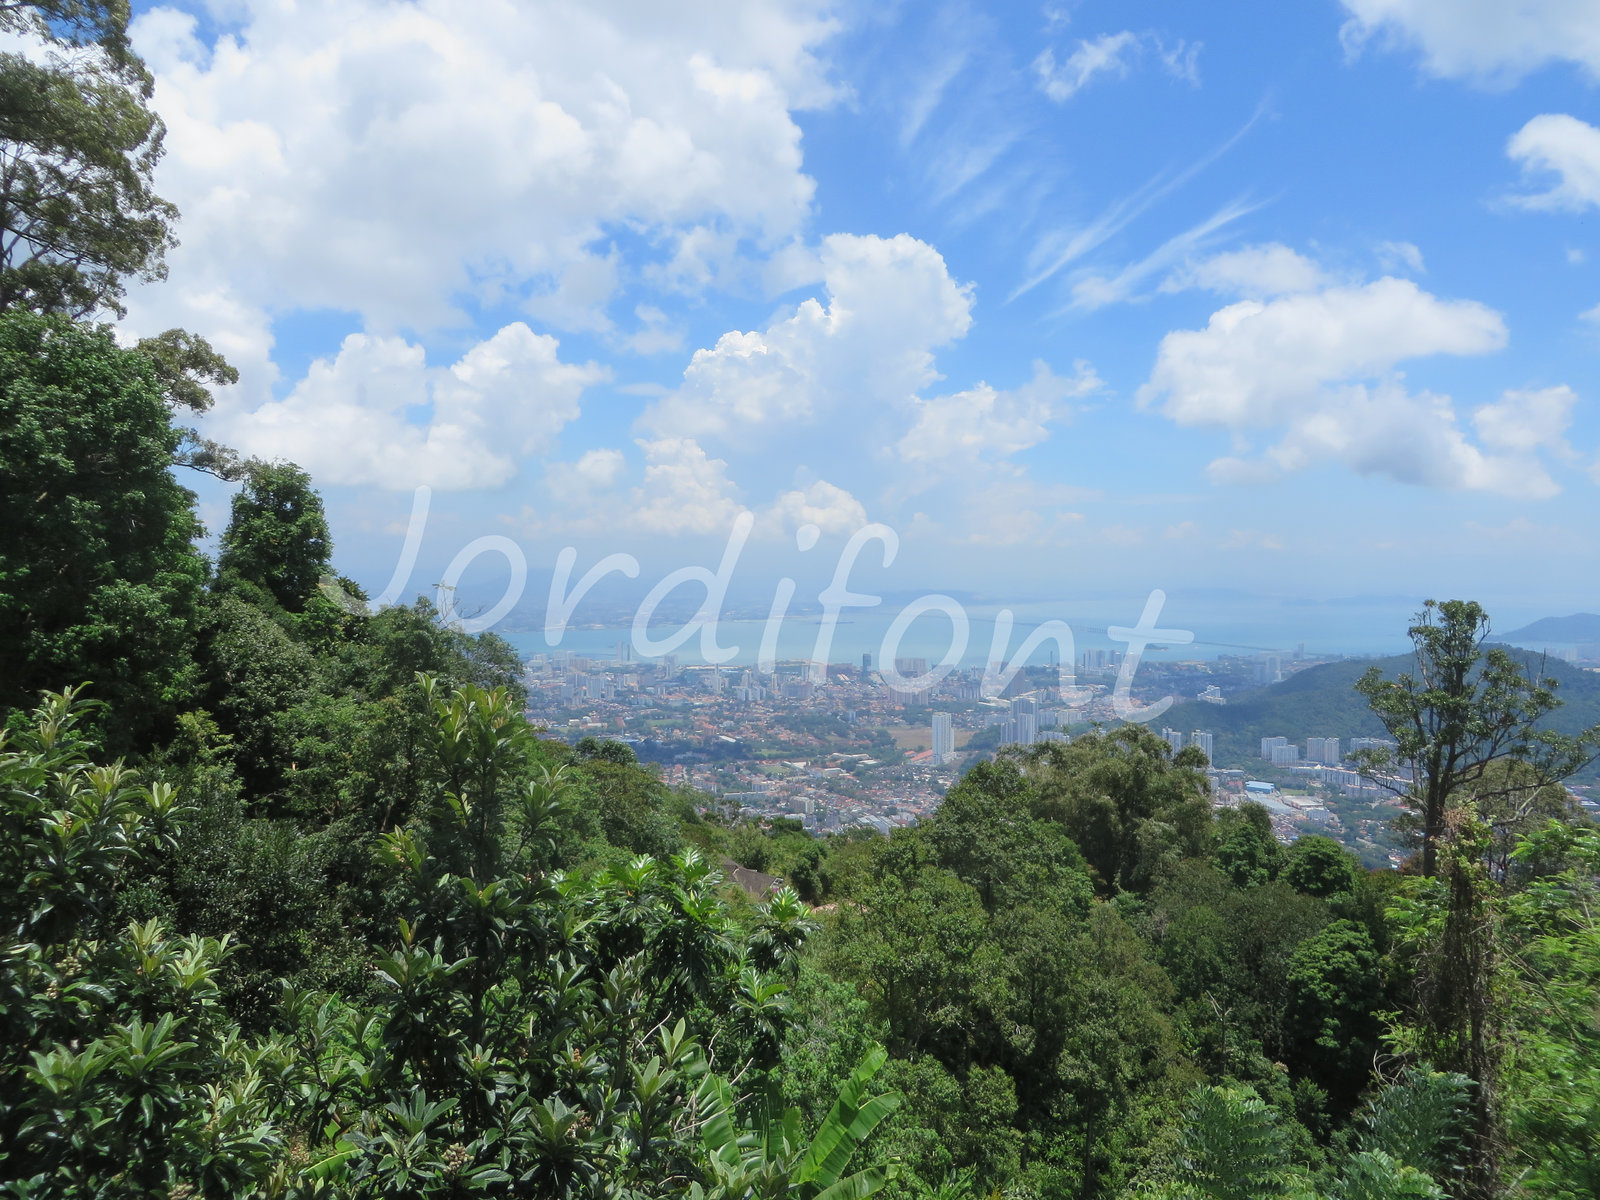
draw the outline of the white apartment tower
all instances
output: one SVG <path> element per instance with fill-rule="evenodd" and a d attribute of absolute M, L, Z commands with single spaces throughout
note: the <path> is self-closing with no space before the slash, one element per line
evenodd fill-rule
<path fill-rule="evenodd" d="M 946 765 L 955 758 L 955 744 L 952 715 L 948 712 L 934 712 L 932 716 L 931 732 L 932 736 L 932 754 L 934 762 L 939 765 Z"/>

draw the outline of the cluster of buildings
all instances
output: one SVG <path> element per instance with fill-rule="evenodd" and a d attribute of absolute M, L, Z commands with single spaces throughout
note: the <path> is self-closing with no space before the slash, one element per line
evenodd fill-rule
<path fill-rule="evenodd" d="M 859 827 L 883 832 L 931 815 L 970 759 L 1007 746 L 1065 740 L 1068 723 L 1117 720 L 1110 694 L 1123 658 L 1117 650 L 1087 649 L 1075 657 L 1076 674 L 1060 680 L 1050 668 L 1032 668 L 1013 677 L 1001 695 L 995 696 L 996 667 L 961 670 L 916 691 L 895 685 L 927 675 L 926 660 L 900 658 L 892 671 L 874 669 L 873 657 L 826 666 L 800 661 L 780 663 L 773 670 L 681 664 L 674 655 L 636 662 L 630 644 L 622 641 L 611 658 L 563 651 L 534 655 L 526 665 L 532 719 L 571 741 L 587 735 L 624 741 L 661 770 L 665 783 L 692 787 L 751 815 L 795 818 L 819 834 Z M 1284 737 L 1263 738 L 1259 752 L 1287 793 L 1233 768 L 1207 768 L 1219 804 L 1234 804 L 1249 798 L 1267 802 L 1276 822 L 1324 824 L 1334 819 L 1317 798 L 1330 789 L 1375 805 L 1380 786 L 1347 763 L 1348 754 L 1387 742 L 1320 736 L 1292 744 Z M 1144 664 L 1133 685 L 1135 703 L 1180 691 L 1220 706 L 1230 693 L 1283 669 L 1269 654 L 1245 658 Z M 1216 737 L 1211 730 L 1160 730 L 1174 752 L 1193 745 L 1215 764 Z M 1070 708 L 1059 698 L 1058 682 L 1072 687 Z"/>
<path fill-rule="evenodd" d="M 618 642 L 611 657 L 560 650 L 532 655 L 526 665 L 530 718 L 572 741 L 587 735 L 628 742 L 643 759 L 658 764 L 667 783 L 687 785 L 757 814 L 795 817 L 819 832 L 851 827 L 888 828 L 931 814 L 970 758 L 1003 748 L 1065 739 L 1069 721 L 1116 720 L 1110 693 L 1124 658 L 1118 650 L 1086 650 L 1060 674 L 1052 667 L 1028 668 L 1009 677 L 998 696 L 999 665 L 959 670 L 926 686 L 907 689 L 903 683 L 928 676 L 928 661 L 910 657 L 896 660 L 893 670 L 876 669 L 872 654 L 850 663 L 783 662 L 771 670 L 682 664 L 674 655 L 635 661 L 630 642 Z M 1170 686 L 1147 665 L 1134 685 L 1135 700 L 1150 700 Z M 1057 697 L 1062 683 L 1073 689 L 1071 710 Z"/>
<path fill-rule="evenodd" d="M 1199 748 L 1206 756 L 1208 762 L 1213 761 L 1215 740 L 1212 732 L 1201 730 L 1194 730 L 1188 736 L 1187 744 Z M 1163 727 L 1160 732 L 1161 736 L 1171 748 L 1174 755 L 1185 748 L 1185 735 L 1179 730 Z"/>
<path fill-rule="evenodd" d="M 956 748 L 993 718 L 981 698 L 982 672 L 963 672 L 929 689 L 911 693 L 888 686 L 868 655 L 861 664 L 830 664 L 824 672 L 805 662 L 778 663 L 772 671 L 681 664 L 673 655 L 637 662 L 624 642 L 612 659 L 563 651 L 534 655 L 525 663 L 530 718 L 554 734 L 574 741 L 586 735 L 621 741 L 659 767 L 667 784 L 689 786 L 756 815 L 795 817 L 818 833 L 864 826 L 881 832 L 930 814 L 956 779 L 963 754 Z M 926 674 L 927 664 L 907 658 L 896 664 L 903 679 Z M 934 714 L 932 731 L 921 714 L 930 701 L 950 710 Z"/>
<path fill-rule="evenodd" d="M 1260 743 L 1260 757 L 1274 766 L 1283 767 L 1294 767 L 1303 763 L 1337 766 L 1346 761 L 1341 749 L 1341 739 L 1337 737 L 1308 737 L 1303 753 L 1298 744 L 1289 742 L 1285 736 L 1263 737 Z M 1387 739 L 1358 737 L 1349 740 L 1349 751 L 1352 758 L 1364 751 L 1394 750 L 1397 744 Z"/>

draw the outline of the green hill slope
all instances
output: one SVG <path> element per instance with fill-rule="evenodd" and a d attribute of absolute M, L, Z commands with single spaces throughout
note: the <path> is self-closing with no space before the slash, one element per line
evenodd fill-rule
<path fill-rule="evenodd" d="M 1194 701 L 1176 705 L 1156 723 L 1184 731 L 1209 730 L 1215 736 L 1215 761 L 1221 767 L 1246 767 L 1259 761 L 1260 740 L 1265 737 L 1282 736 L 1302 745 L 1309 736 L 1337 736 L 1347 744 L 1351 737 L 1383 736 L 1384 730 L 1353 686 L 1363 673 L 1374 665 L 1390 677 L 1413 667 L 1411 655 L 1390 657 L 1325 664 L 1303 670 L 1283 682 L 1246 693 L 1221 706 Z M 1559 732 L 1574 733 L 1600 723 L 1600 675 L 1551 658 L 1545 665 L 1545 673 L 1558 681 L 1563 706 L 1550 715 L 1548 724 Z M 1600 779 L 1600 770 L 1592 766 L 1579 777 L 1588 780 Z M 1512 651 L 1526 662 L 1539 657 L 1520 650 Z"/>
<path fill-rule="evenodd" d="M 1503 635 L 1507 641 L 1516 642 L 1578 643 L 1585 642 L 1600 642 L 1600 615 L 1582 613 L 1563 617 L 1548 617 L 1537 620 L 1522 628 Z"/>

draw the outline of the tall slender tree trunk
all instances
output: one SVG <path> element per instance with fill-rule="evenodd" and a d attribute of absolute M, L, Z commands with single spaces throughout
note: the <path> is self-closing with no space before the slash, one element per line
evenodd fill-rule
<path fill-rule="evenodd" d="M 1427 1016 L 1443 1043 L 1454 1048 L 1455 1066 L 1475 1080 L 1465 1147 L 1463 1200 L 1496 1200 L 1503 1195 L 1501 1172 L 1504 1142 L 1499 1097 L 1500 1037 L 1494 999 L 1494 916 L 1475 826 L 1452 839 L 1446 861 L 1450 900 L 1439 954 L 1438 975 Z"/>

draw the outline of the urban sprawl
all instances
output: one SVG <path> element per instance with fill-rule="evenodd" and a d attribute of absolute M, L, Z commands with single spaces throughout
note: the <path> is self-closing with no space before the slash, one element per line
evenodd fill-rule
<path fill-rule="evenodd" d="M 888 686 L 869 654 L 849 664 L 778 663 L 773 671 L 680 664 L 674 656 L 635 662 L 630 643 L 620 642 L 609 660 L 559 650 L 529 659 L 530 714 L 553 733 L 575 742 L 585 737 L 624 741 L 642 760 L 658 764 L 667 783 L 708 794 L 729 815 L 795 819 L 817 834 L 869 829 L 883 834 L 929 815 L 969 765 L 1006 747 L 1065 741 L 1086 730 L 1120 724 L 1112 702 L 1124 656 L 1116 650 L 1084 650 L 1065 679 L 1056 664 L 1024 668 L 993 696 L 994 668 L 958 670 L 921 691 Z M 1382 743 L 1333 731 L 1262 738 L 1258 758 L 1219 762 L 1216 737 L 1208 729 L 1159 729 L 1175 752 L 1192 745 L 1204 754 L 1218 807 L 1254 800 L 1266 806 L 1281 837 L 1315 830 L 1338 838 L 1375 865 L 1401 856 L 1387 823 L 1400 811 L 1394 793 L 1405 784 L 1404 771 L 1377 780 L 1355 768 L 1350 756 Z M 1131 688 L 1134 702 L 1151 705 L 1166 697 L 1223 706 L 1231 696 L 1276 681 L 1311 662 L 1302 653 L 1140 664 Z M 893 665 L 899 678 L 913 680 L 929 671 L 923 659 L 898 659 Z"/>

